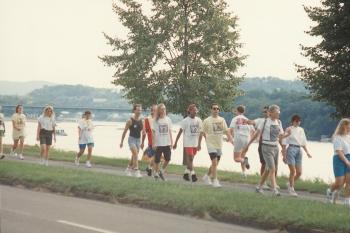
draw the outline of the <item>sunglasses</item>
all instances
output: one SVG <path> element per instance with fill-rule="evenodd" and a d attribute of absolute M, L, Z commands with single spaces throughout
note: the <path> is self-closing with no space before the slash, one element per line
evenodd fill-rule
<path fill-rule="evenodd" d="M 211 108 L 214 110 L 216 110 L 220 111 L 220 108 L 216 107 Z"/>

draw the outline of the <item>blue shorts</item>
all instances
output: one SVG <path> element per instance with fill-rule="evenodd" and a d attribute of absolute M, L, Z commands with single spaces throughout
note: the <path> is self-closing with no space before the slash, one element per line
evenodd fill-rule
<path fill-rule="evenodd" d="M 81 150 L 85 150 L 86 146 L 89 148 L 90 148 L 94 147 L 94 143 L 89 143 L 85 144 L 79 144 L 80 151 Z"/>
<path fill-rule="evenodd" d="M 141 142 L 140 138 L 137 138 L 129 136 L 128 141 L 129 148 L 132 149 L 137 148 L 135 149 L 140 150 L 140 146 Z"/>
<path fill-rule="evenodd" d="M 154 151 L 152 147 L 152 146 L 149 145 L 145 151 L 145 153 L 149 158 L 153 157 L 156 153 L 155 149 Z"/>
<path fill-rule="evenodd" d="M 348 173 L 350 173 L 350 168 L 346 166 L 346 164 L 340 159 L 338 155 L 334 155 L 333 160 L 333 169 L 335 177 L 339 177 L 344 176 Z M 350 154 L 347 154 L 345 155 L 348 160 L 350 160 Z"/>
<path fill-rule="evenodd" d="M 293 146 L 288 146 L 287 151 L 287 164 L 290 165 L 297 166 L 301 166 L 302 162 L 302 154 L 301 147 Z"/>

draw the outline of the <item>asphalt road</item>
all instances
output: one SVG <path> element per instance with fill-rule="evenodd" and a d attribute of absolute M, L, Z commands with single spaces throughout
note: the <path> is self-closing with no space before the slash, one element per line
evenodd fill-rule
<path fill-rule="evenodd" d="M 96 201 L 58 195 L 49 193 L 29 191 L 24 189 L 5 186 L 0 186 L 1 233 L 109 233 L 143 233 L 147 232 L 156 233 L 188 233 L 210 233 L 260 233 L 267 232 L 261 230 L 216 222 L 217 221 L 202 220 L 187 216 L 183 216 L 133 207 L 125 205 L 112 204 Z"/>

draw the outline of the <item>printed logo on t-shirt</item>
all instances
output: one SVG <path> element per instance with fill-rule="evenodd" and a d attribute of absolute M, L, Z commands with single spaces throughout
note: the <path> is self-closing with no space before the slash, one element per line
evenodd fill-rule
<path fill-rule="evenodd" d="M 199 132 L 199 124 L 198 123 L 196 124 L 191 124 L 190 126 L 190 130 L 191 134 L 198 134 Z"/>
<path fill-rule="evenodd" d="M 280 129 L 279 125 L 270 125 L 270 141 L 277 141 L 278 139 L 278 137 L 280 133 Z"/>
<path fill-rule="evenodd" d="M 212 124 L 213 128 L 213 132 L 216 133 L 221 133 L 223 130 L 223 126 L 222 122 L 215 122 Z"/>
<path fill-rule="evenodd" d="M 158 128 L 159 126 L 159 133 L 162 134 L 168 134 L 169 131 L 168 124 L 159 124 Z"/>

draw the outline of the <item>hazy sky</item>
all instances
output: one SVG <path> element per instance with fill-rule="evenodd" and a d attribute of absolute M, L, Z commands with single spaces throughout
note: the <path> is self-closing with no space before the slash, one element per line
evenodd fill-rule
<path fill-rule="evenodd" d="M 53 82 L 71 84 L 81 84 L 100 87 L 111 87 L 113 70 L 104 66 L 96 56 L 111 52 L 101 32 L 105 32 L 110 35 L 123 35 L 125 32 L 112 10 L 112 0 L 0 0 L 0 80 L 12 80 L 19 81 L 42 80 Z M 241 33 L 241 42 L 245 44 L 242 53 L 250 56 L 245 62 L 246 66 L 239 71 L 247 76 L 274 76 L 291 80 L 296 79 L 297 75 L 293 63 L 308 64 L 307 60 L 300 55 L 299 43 L 311 45 L 318 41 L 304 33 L 312 24 L 303 9 L 303 4 L 312 5 L 320 4 L 315 0 L 228 0 L 231 11 L 239 17 L 238 23 Z"/>

